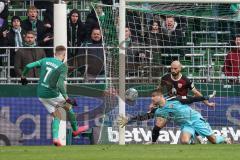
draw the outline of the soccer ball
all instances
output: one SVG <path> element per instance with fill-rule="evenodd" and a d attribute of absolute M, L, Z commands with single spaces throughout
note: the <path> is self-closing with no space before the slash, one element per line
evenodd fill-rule
<path fill-rule="evenodd" d="M 138 97 L 138 91 L 137 90 L 133 88 L 130 88 L 126 90 L 126 92 L 125 96 L 126 100 L 133 101 L 135 101 Z"/>

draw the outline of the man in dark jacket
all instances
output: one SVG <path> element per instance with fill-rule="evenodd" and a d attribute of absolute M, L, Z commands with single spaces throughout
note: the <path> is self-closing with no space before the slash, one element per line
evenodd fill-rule
<path fill-rule="evenodd" d="M 26 64 L 36 61 L 45 57 L 46 57 L 45 54 L 44 50 L 41 48 L 33 48 L 36 47 L 36 37 L 35 32 L 31 31 L 29 31 L 25 34 L 27 35 L 24 38 L 24 47 L 30 47 L 28 48 L 22 48 L 17 51 L 15 57 L 15 63 L 14 67 L 15 71 L 17 77 L 21 77 L 22 72 Z M 39 70 L 36 68 L 29 72 L 27 76 L 30 77 L 39 77 Z"/>
<path fill-rule="evenodd" d="M 11 20 L 11 26 L 10 30 L 6 32 L 7 33 L 3 35 L 4 39 L 4 46 L 17 47 L 23 47 L 24 35 L 27 33 L 22 29 L 21 24 L 21 20 L 19 16 L 13 16 Z M 14 60 L 15 52 L 19 49 L 15 48 L 17 49 L 10 49 L 10 65 L 13 66 L 14 64 Z M 15 77 L 15 73 L 12 69 L 10 72 L 10 75 L 13 77 Z"/>
<path fill-rule="evenodd" d="M 68 46 L 71 47 L 77 47 L 81 46 L 81 45 L 85 38 L 85 29 L 84 25 L 81 21 L 80 14 L 78 10 L 77 9 L 73 9 L 69 14 L 69 16 L 67 22 L 67 38 Z M 69 49 L 68 52 L 68 59 L 73 58 L 75 57 L 77 52 L 76 49 Z"/>
<path fill-rule="evenodd" d="M 21 24 L 22 22 L 20 17 L 18 16 L 13 16 L 11 20 L 11 28 L 7 34 L 5 35 L 4 44 L 5 46 L 18 47 L 22 47 L 23 45 L 23 39 L 25 38 L 23 38 L 26 33 L 26 31 L 22 29 Z"/>
<path fill-rule="evenodd" d="M 94 28 L 91 33 L 91 39 L 87 42 L 85 46 L 88 47 L 97 47 L 99 48 L 91 48 L 80 50 L 80 53 L 78 57 L 78 68 L 84 68 L 85 70 L 83 71 L 86 78 L 86 80 L 92 79 L 94 80 L 97 76 L 102 75 L 104 75 L 104 49 L 99 47 L 103 47 L 102 42 L 102 37 L 101 30 L 98 28 Z"/>
<path fill-rule="evenodd" d="M 42 21 L 38 19 L 38 11 L 36 7 L 34 6 L 30 6 L 28 9 L 27 13 L 28 17 L 27 19 L 22 22 L 22 28 L 27 31 L 33 31 L 37 33 L 36 36 L 37 34 L 37 38 L 36 40 L 37 44 L 43 44 L 43 42 L 42 42 L 46 33 L 46 27 L 45 27 L 43 22 Z"/>

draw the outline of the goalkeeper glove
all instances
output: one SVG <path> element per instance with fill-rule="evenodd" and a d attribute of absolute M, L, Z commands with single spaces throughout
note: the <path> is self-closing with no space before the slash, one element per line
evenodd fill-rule
<path fill-rule="evenodd" d="M 22 85 L 27 85 L 28 83 L 28 79 L 27 81 L 26 77 L 21 77 L 21 80 L 20 81 Z"/>
<path fill-rule="evenodd" d="M 77 106 L 77 103 L 75 99 L 73 99 L 67 98 L 66 101 L 66 103 L 71 104 L 73 106 Z"/>
<path fill-rule="evenodd" d="M 129 122 L 128 118 L 125 117 L 120 115 L 118 119 L 118 125 L 122 128 Z"/>

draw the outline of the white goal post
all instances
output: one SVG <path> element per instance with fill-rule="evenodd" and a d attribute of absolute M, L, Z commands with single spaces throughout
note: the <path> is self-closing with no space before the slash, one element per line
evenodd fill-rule
<path fill-rule="evenodd" d="M 125 33 L 126 13 L 126 4 L 129 2 L 150 3 L 154 3 L 159 2 L 159 3 L 163 2 L 180 3 L 226 3 L 230 4 L 235 3 L 240 3 L 240 0 L 146 0 L 120 0 L 119 7 L 120 5 L 119 12 L 119 38 L 119 45 L 120 43 L 122 47 L 119 47 L 119 55 L 120 53 L 119 60 L 119 79 L 119 115 L 121 115 L 125 116 L 125 44 L 120 42 L 124 42 L 125 40 Z M 120 145 L 124 145 L 125 143 L 125 128 L 119 128 L 119 143 Z"/>

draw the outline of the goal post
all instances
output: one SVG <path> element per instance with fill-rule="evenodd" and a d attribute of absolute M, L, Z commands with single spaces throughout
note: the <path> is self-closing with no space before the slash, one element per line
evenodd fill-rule
<path fill-rule="evenodd" d="M 119 46 L 122 45 L 119 48 L 119 115 L 125 116 L 125 51 L 126 53 L 125 47 L 125 43 L 121 43 L 125 41 L 125 37 L 126 13 L 126 5 L 125 0 L 120 0 L 119 15 L 119 22 L 120 20 L 119 29 Z M 120 145 L 124 145 L 125 143 L 125 127 L 122 127 L 124 128 L 119 127 L 119 143 Z"/>
<path fill-rule="evenodd" d="M 55 51 L 56 46 L 61 45 L 65 46 L 67 49 L 67 26 L 65 22 L 67 22 L 67 5 L 62 3 L 61 4 L 61 0 L 59 2 L 59 4 L 54 4 L 54 24 L 56 24 L 54 28 L 54 53 Z M 66 145 L 66 137 L 67 123 L 66 121 L 67 117 L 66 112 L 63 108 L 59 108 L 60 113 L 61 111 L 62 116 L 61 116 L 62 118 L 59 125 L 59 139 L 62 145 Z M 66 54 L 64 61 L 65 63 L 67 60 L 67 56 Z M 66 83 L 65 84 L 66 86 Z"/>

